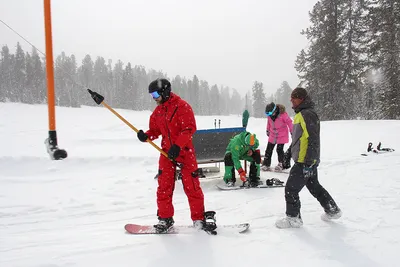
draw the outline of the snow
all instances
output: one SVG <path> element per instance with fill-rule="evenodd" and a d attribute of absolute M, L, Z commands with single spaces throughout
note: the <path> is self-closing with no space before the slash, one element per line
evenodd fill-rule
<path fill-rule="evenodd" d="M 326 267 L 349 266 L 398 266 L 397 260 L 400 247 L 400 176 L 398 172 L 400 141 L 398 137 L 400 121 L 347 121 L 321 122 L 322 151 L 319 175 L 321 184 L 327 188 L 343 211 L 343 217 L 337 221 L 328 223 L 320 219 L 322 209 L 306 188 L 300 193 L 304 226 L 300 229 L 277 229 L 274 225 L 276 219 L 284 215 L 285 205 L 283 188 L 230 191 L 219 191 L 214 187 L 219 180 L 201 180 L 205 195 L 206 209 L 217 211 L 217 224 L 251 222 L 251 230 L 244 234 L 225 234 L 210 236 L 202 232 L 192 234 L 153 236 L 135 236 L 126 234 L 123 228 L 126 223 L 152 224 L 156 222 L 156 204 L 155 200 L 156 182 L 153 178 L 157 171 L 158 153 L 152 146 L 138 141 L 135 132 L 104 107 L 56 108 L 59 147 L 68 151 L 68 158 L 62 161 L 49 160 L 44 143 L 48 128 L 46 105 L 29 105 L 1 102 L 0 107 L 0 247 L 0 266 L 66 267 L 79 266 L 152 266 L 156 267 L 197 266 L 281 266 L 322 266 Z M 174 195 L 176 224 L 191 224 L 188 204 L 179 180 Z M 214 128 L 214 119 L 221 119 L 221 127 L 241 127 L 241 116 L 197 116 L 198 129 Z M 141 112 L 116 110 L 137 128 L 146 130 L 150 111 Z M 248 129 L 256 133 L 264 151 L 267 140 L 265 133 L 265 119 L 250 118 Z M 396 152 L 365 157 L 361 156 L 370 141 L 376 144 L 382 140 L 382 146 L 394 148 Z M 286 181 L 286 174 L 262 173 L 262 180 L 273 176 Z M 272 162 L 276 164 L 277 156 L 275 150 Z"/>

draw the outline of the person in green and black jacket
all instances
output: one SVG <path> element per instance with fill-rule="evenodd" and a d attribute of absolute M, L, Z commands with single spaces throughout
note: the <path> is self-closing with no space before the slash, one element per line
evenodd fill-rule
<path fill-rule="evenodd" d="M 276 221 L 277 228 L 296 228 L 301 227 L 303 223 L 300 212 L 300 204 L 299 193 L 305 185 L 309 191 L 319 202 L 324 209 L 321 219 L 326 220 L 337 219 L 341 217 L 341 211 L 331 196 L 326 189 L 322 187 L 318 180 L 318 174 L 317 169 L 320 162 L 320 120 L 314 109 L 314 103 L 304 88 L 298 87 L 293 90 L 291 96 L 292 106 L 296 114 L 294 118 L 293 126 L 291 150 L 291 156 L 295 163 L 290 172 L 285 188 L 286 212 L 286 217 Z"/>
<path fill-rule="evenodd" d="M 224 180 L 227 186 L 234 186 L 236 181 L 235 174 L 235 169 L 239 172 L 240 178 L 243 182 L 247 182 L 246 174 L 239 160 L 245 160 L 252 163 L 250 165 L 249 181 L 249 185 L 253 187 L 257 186 L 259 184 L 261 157 L 260 150 L 258 149 L 259 145 L 259 141 L 256 137 L 256 135 L 249 132 L 245 131 L 233 137 L 230 141 L 227 147 L 224 160 L 225 165 L 225 169 Z"/>

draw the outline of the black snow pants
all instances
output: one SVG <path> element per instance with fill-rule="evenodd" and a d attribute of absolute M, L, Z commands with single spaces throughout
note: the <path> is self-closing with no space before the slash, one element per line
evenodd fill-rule
<path fill-rule="evenodd" d="M 263 165 L 270 167 L 271 166 L 271 162 L 274 146 L 275 148 L 275 144 L 268 142 L 265 152 L 265 155 L 262 166 Z M 276 149 L 278 156 L 278 162 L 281 163 L 283 162 L 284 156 L 284 144 L 278 144 Z"/>
<path fill-rule="evenodd" d="M 301 218 L 300 211 L 301 205 L 299 197 L 299 193 L 305 185 L 309 191 L 319 202 L 324 209 L 325 213 L 333 213 L 337 212 L 339 208 L 331 196 L 325 188 L 321 186 L 318 180 L 318 176 L 317 167 L 314 167 L 313 174 L 308 179 L 303 175 L 304 163 L 295 163 L 290 172 L 285 188 L 286 212 L 287 216 L 295 217 L 299 215 Z"/>

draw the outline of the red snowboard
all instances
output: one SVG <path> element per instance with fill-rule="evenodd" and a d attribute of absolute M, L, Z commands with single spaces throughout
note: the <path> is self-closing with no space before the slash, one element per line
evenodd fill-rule
<path fill-rule="evenodd" d="M 168 232 L 164 233 L 157 233 L 155 229 L 152 225 L 125 224 L 125 229 L 128 233 L 133 234 L 184 234 L 200 232 L 192 226 L 188 225 L 174 225 Z M 245 232 L 249 229 L 250 225 L 249 223 L 241 223 L 243 224 L 223 225 L 218 225 L 216 231 L 227 232 L 227 231 L 241 233 Z"/>

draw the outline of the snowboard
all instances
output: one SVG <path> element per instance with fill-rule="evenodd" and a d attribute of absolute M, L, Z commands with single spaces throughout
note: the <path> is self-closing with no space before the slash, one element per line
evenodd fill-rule
<path fill-rule="evenodd" d="M 211 235 L 216 235 L 219 231 L 223 232 L 244 233 L 249 229 L 250 225 L 249 223 L 240 223 L 242 224 L 218 225 L 214 231 L 210 232 L 195 229 L 192 225 L 175 225 L 171 228 L 165 233 L 157 233 L 155 229 L 152 225 L 126 224 L 125 229 L 127 233 L 137 235 L 156 234 L 160 235 L 169 234 L 187 234 L 199 232 L 205 232 Z"/>
<path fill-rule="evenodd" d="M 224 183 L 220 184 L 217 184 L 216 187 L 221 190 L 228 191 L 233 190 L 250 189 L 266 188 L 270 188 L 285 187 L 285 185 L 284 184 L 280 185 L 271 185 L 273 186 L 267 185 L 259 185 L 256 187 L 251 187 L 244 185 L 236 185 L 232 187 L 229 187 Z"/>
<path fill-rule="evenodd" d="M 371 151 L 366 153 L 363 153 L 360 155 L 364 156 L 375 155 L 387 153 L 396 151 L 394 149 L 380 150 L 375 150 L 375 149 Z"/>
<path fill-rule="evenodd" d="M 219 179 L 223 179 L 224 176 L 222 175 L 213 175 L 207 176 L 207 175 L 203 177 L 200 177 L 200 179 L 201 181 L 206 180 L 212 180 Z"/>
<path fill-rule="evenodd" d="M 279 173 L 288 174 L 290 173 L 290 169 L 278 170 L 273 169 L 275 168 L 271 168 L 271 170 L 266 170 L 268 171 L 262 170 L 260 171 L 264 172 L 268 172 Z"/>

